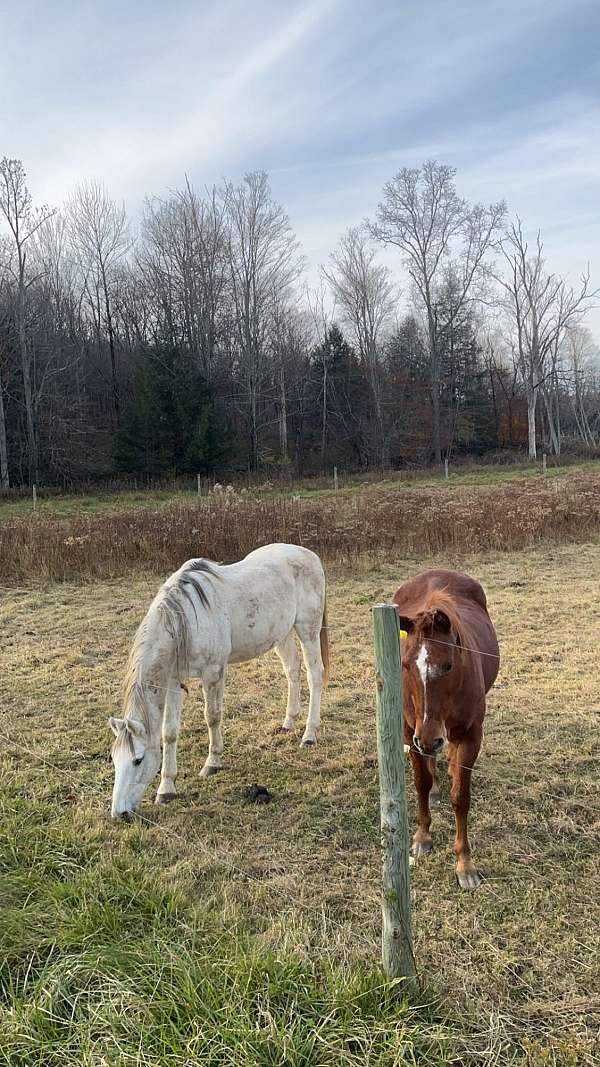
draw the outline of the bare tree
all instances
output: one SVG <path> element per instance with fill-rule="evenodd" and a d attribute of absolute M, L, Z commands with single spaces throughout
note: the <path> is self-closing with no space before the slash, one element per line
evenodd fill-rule
<path fill-rule="evenodd" d="M 512 447 L 514 443 L 515 415 L 515 404 L 521 395 L 518 366 L 515 360 L 511 358 L 512 352 L 498 324 L 492 321 L 482 333 L 482 358 L 489 378 L 491 399 L 498 442 Z"/>
<path fill-rule="evenodd" d="M 90 288 L 90 294 L 99 330 L 102 319 L 107 330 L 110 356 L 114 421 L 118 424 L 120 412 L 120 396 L 116 360 L 111 285 L 114 269 L 131 248 L 124 205 L 117 206 L 104 188 L 92 180 L 79 185 L 67 205 L 67 216 L 70 238 L 81 263 L 81 267 Z"/>
<path fill-rule="evenodd" d="M 321 421 L 321 443 L 320 447 L 321 463 L 324 470 L 325 464 L 328 438 L 329 406 L 329 376 L 333 358 L 333 345 L 329 343 L 328 338 L 334 322 L 336 306 L 334 297 L 333 304 L 328 302 L 326 289 L 323 276 L 318 286 L 313 291 L 307 286 L 305 292 L 306 301 L 315 341 L 315 355 L 321 371 L 322 400 Z"/>
<path fill-rule="evenodd" d="M 272 303 L 267 336 L 271 355 L 276 383 L 276 403 L 279 432 L 279 451 L 282 459 L 288 459 L 288 410 L 286 381 L 287 377 L 287 355 L 290 341 L 291 311 L 287 298 L 289 294 L 281 293 L 274 289 L 272 293 Z"/>
<path fill-rule="evenodd" d="M 569 396 L 578 433 L 585 446 L 590 449 L 597 445 L 600 427 L 600 420 L 597 403 L 598 391 L 598 353 L 590 331 L 583 327 L 575 325 L 566 328 L 562 344 L 563 354 L 568 369 L 570 384 Z M 594 413 L 597 420 L 594 424 Z"/>
<path fill-rule="evenodd" d="M 298 278 L 302 268 L 299 246 L 283 208 L 273 200 L 267 175 L 263 171 L 246 175 L 241 185 L 226 183 L 224 190 L 224 202 L 227 215 L 227 235 L 230 278 L 234 315 L 234 329 L 246 390 L 250 435 L 250 454 L 252 466 L 257 468 L 259 460 L 259 398 L 267 351 L 267 334 L 272 308 L 272 293 L 277 292 L 281 297 Z"/>
<path fill-rule="evenodd" d="M 537 397 L 545 392 L 546 409 L 553 448 L 558 452 L 560 448 L 559 429 L 555 422 L 548 392 L 548 383 L 556 376 L 559 348 L 567 328 L 577 325 L 598 294 L 589 288 L 589 273 L 583 274 L 577 291 L 568 286 L 559 276 L 546 271 L 541 238 L 538 231 L 534 253 L 530 255 L 528 244 L 524 236 L 521 221 L 518 217 L 507 229 L 502 242 L 502 252 L 508 268 L 507 277 L 495 275 L 505 296 L 504 304 L 513 335 L 516 361 L 526 390 L 528 414 L 528 453 L 530 460 L 537 457 L 536 426 Z"/>
<path fill-rule="evenodd" d="M 14 254 L 9 267 L 16 286 L 15 316 L 24 392 L 29 458 L 29 471 L 30 481 L 36 482 L 38 475 L 38 458 L 36 434 L 34 392 L 32 383 L 31 356 L 27 335 L 27 292 L 37 277 L 27 275 L 27 254 L 30 241 L 52 213 L 48 208 L 34 210 L 26 182 L 26 174 L 21 160 L 3 158 L 0 162 L 0 213 L 4 216 L 11 234 Z"/>
<path fill-rule="evenodd" d="M 7 347 L 4 343 L 7 314 L 6 309 L 9 303 L 8 283 L 10 254 L 8 248 L 4 242 L 0 240 L 0 487 L 4 490 L 9 489 L 10 485 L 8 459 L 6 418 L 4 400 L 5 378 L 8 372 L 8 356 Z"/>
<path fill-rule="evenodd" d="M 419 168 L 403 168 L 384 186 L 383 199 L 378 208 L 376 222 L 370 225 L 370 231 L 376 239 L 399 248 L 426 315 L 429 347 L 432 413 L 432 445 L 436 464 L 441 462 L 439 334 L 448 328 L 448 321 L 438 322 L 437 293 L 449 261 L 454 258 L 453 273 L 458 282 L 452 314 L 457 314 L 472 296 L 474 287 L 482 277 L 485 258 L 493 245 L 506 211 L 504 201 L 485 207 L 479 205 L 471 206 L 457 194 L 454 181 L 456 170 L 429 160 Z"/>
<path fill-rule="evenodd" d="M 143 244 L 139 257 L 140 266 L 159 300 L 172 342 L 180 333 L 191 353 L 195 355 L 207 381 L 214 377 L 219 337 L 224 319 L 228 285 L 227 245 L 224 207 L 216 189 L 207 192 L 205 197 L 200 197 L 187 181 L 185 189 L 174 194 L 168 199 L 148 201 L 142 224 Z"/>
<path fill-rule="evenodd" d="M 385 330 L 389 326 L 397 303 L 398 294 L 387 267 L 375 263 L 375 253 L 365 229 L 356 227 L 348 230 L 341 239 L 338 248 L 331 256 L 332 269 L 323 268 L 323 273 L 329 284 L 336 303 L 351 332 L 352 339 L 366 367 L 371 390 L 378 437 L 377 455 L 380 465 L 385 469 L 389 464 L 390 427 L 386 415 L 383 396 L 382 340 Z"/>

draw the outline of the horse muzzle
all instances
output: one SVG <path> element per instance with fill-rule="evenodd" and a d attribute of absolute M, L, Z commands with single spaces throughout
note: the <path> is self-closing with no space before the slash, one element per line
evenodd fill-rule
<path fill-rule="evenodd" d="M 413 744 L 418 753 L 423 756 L 430 757 L 435 756 L 443 749 L 444 743 L 444 737 L 439 737 L 434 740 L 431 745 L 424 745 L 415 733 L 413 736 Z"/>
<path fill-rule="evenodd" d="M 122 812 L 113 812 L 111 817 L 115 820 L 127 823 L 133 822 L 134 816 L 135 814 L 133 810 L 126 810 Z"/>

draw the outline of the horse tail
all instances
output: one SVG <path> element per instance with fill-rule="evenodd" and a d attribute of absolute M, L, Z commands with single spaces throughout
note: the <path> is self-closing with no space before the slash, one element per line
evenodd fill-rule
<path fill-rule="evenodd" d="M 327 687 L 329 679 L 329 667 L 330 663 L 329 654 L 329 643 L 328 634 L 327 611 L 326 596 L 325 594 L 321 629 L 320 632 L 320 644 L 321 656 L 324 670 L 323 679 L 323 685 Z"/>

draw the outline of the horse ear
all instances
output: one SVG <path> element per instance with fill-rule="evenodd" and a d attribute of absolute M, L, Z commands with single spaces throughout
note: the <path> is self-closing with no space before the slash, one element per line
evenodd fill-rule
<path fill-rule="evenodd" d="M 132 719 L 127 719 L 126 722 L 128 728 L 132 734 L 136 737 L 141 740 L 146 737 L 146 731 L 144 725 L 140 722 L 136 720 Z"/>
<path fill-rule="evenodd" d="M 414 620 L 407 616 L 403 615 L 396 609 L 398 614 L 399 624 L 400 630 L 406 631 L 407 634 L 411 633 L 414 629 Z"/>
<path fill-rule="evenodd" d="M 117 737 L 124 726 L 124 719 L 113 717 L 111 716 L 108 720 L 108 726 Z"/>

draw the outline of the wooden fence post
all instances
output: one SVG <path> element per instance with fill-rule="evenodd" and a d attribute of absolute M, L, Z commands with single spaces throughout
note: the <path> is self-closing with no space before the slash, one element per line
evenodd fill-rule
<path fill-rule="evenodd" d="M 389 604 L 378 604 L 373 609 L 374 646 L 375 650 L 377 734 L 380 787 L 381 835 L 383 853 L 382 940 L 382 959 L 384 972 L 388 978 L 404 977 L 414 984 L 416 972 L 412 941 L 410 895 L 409 850 L 409 835 L 406 807 L 402 680 L 399 621 L 395 607 Z"/>
<path fill-rule="evenodd" d="M 544 474 L 548 473 L 547 472 L 547 457 L 545 452 L 544 451 L 542 458 L 542 469 Z"/>
<path fill-rule="evenodd" d="M 35 484 L 34 483 L 32 488 L 33 506 L 33 510 L 35 511 L 37 507 L 37 488 Z"/>
<path fill-rule="evenodd" d="M 201 495 L 201 476 L 198 472 L 197 477 L 197 494 L 199 498 Z"/>
<path fill-rule="evenodd" d="M 449 479 L 449 461 L 447 456 L 444 460 L 444 462 L 445 479 Z"/>
<path fill-rule="evenodd" d="M 334 476 L 334 490 L 337 491 L 338 489 L 338 473 L 337 466 L 334 466 L 333 470 Z"/>

